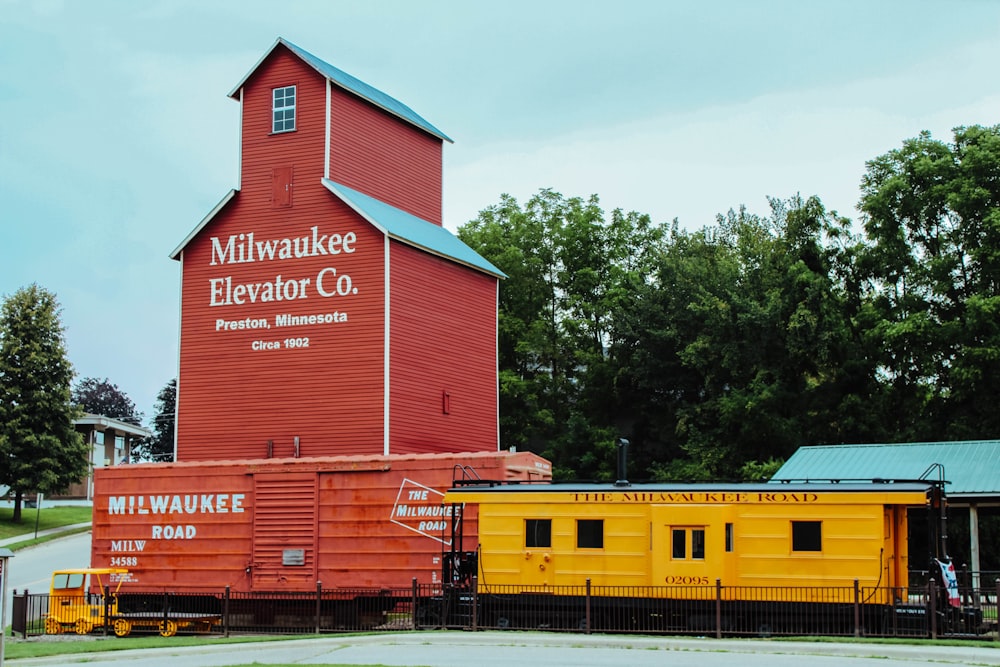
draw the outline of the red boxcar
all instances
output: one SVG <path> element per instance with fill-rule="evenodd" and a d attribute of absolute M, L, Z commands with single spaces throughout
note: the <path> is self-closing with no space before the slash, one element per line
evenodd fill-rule
<path fill-rule="evenodd" d="M 550 481 L 552 468 L 546 460 L 527 452 L 476 452 L 470 453 L 392 455 L 126 465 L 96 469 L 91 566 L 128 568 L 128 592 L 220 593 L 227 585 L 234 592 L 290 592 L 337 588 L 409 586 L 415 576 L 420 583 L 439 582 L 442 554 L 450 550 L 450 508 L 442 505 L 443 492 L 457 479 L 472 477 L 497 480 Z M 465 550 L 476 549 L 475 515 L 465 515 Z"/>

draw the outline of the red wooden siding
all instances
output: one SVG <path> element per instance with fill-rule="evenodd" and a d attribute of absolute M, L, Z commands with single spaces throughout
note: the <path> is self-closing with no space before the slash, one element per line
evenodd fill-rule
<path fill-rule="evenodd" d="M 281 46 L 263 63 L 244 85 L 242 107 L 242 126 L 241 195 L 249 206 L 271 206 L 273 173 L 275 169 L 294 167 L 295 188 L 300 190 L 304 182 L 319 182 L 323 174 L 326 90 L 323 77 Z M 272 90 L 276 87 L 296 85 L 296 129 L 290 132 L 272 133 Z M 294 203 L 297 207 L 299 202 L 294 198 Z"/>
<path fill-rule="evenodd" d="M 498 400 L 496 361 L 496 301 L 497 279 L 399 243 L 392 243 L 390 251 L 390 332 L 390 453 L 438 451 L 495 451 L 498 447 Z"/>
<path fill-rule="evenodd" d="M 300 456 L 383 452 L 384 292 L 384 237 L 324 189 L 318 180 L 300 179 L 292 209 L 272 209 L 269 204 L 246 205 L 242 192 L 183 252 L 181 339 L 177 422 L 178 460 L 213 460 L 267 456 L 267 440 L 274 440 L 273 456 L 293 456 L 294 437 L 300 437 Z M 323 239 L 356 237 L 351 251 L 333 255 L 213 265 L 213 238 L 224 248 L 232 236 L 247 243 L 252 232 L 255 245 L 279 239 L 297 239 L 312 248 L 314 238 Z M 250 303 L 212 306 L 212 283 L 216 280 L 216 302 L 223 302 L 227 285 L 275 284 L 280 275 L 285 293 L 299 299 Z M 347 317 L 344 321 L 278 326 L 283 316 Z M 249 320 L 270 328 L 223 329 L 229 323 L 244 327 Z M 345 288 L 349 277 L 351 289 L 343 296 L 337 293 L 337 280 Z M 287 287 L 290 280 L 308 281 L 304 289 Z M 319 293 L 321 272 L 323 289 L 328 298 Z M 263 344 L 278 349 L 258 349 Z"/>
<path fill-rule="evenodd" d="M 334 85 L 331 106 L 331 138 L 330 179 L 341 183 L 438 225 L 442 224 L 442 141 L 383 111 Z"/>

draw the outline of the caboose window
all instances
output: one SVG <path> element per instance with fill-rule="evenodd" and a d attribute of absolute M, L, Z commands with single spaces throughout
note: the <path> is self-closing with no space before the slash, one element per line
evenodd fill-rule
<path fill-rule="evenodd" d="M 692 551 L 691 558 L 695 560 L 704 560 L 705 556 L 705 533 L 704 529 L 694 529 L 691 531 L 692 535 Z"/>
<path fill-rule="evenodd" d="M 822 551 L 822 534 L 820 521 L 792 521 L 792 552 L 817 552 Z"/>
<path fill-rule="evenodd" d="M 725 552 L 734 552 L 734 527 L 733 523 L 725 523 Z"/>
<path fill-rule="evenodd" d="M 705 556 L 705 528 L 697 528 L 679 527 L 671 529 L 671 557 L 675 560 L 704 560 Z M 688 552 L 688 545 L 690 542 L 690 552 Z"/>
<path fill-rule="evenodd" d="M 686 559 L 686 530 L 682 529 L 672 529 L 672 558 L 677 559 Z"/>
<path fill-rule="evenodd" d="M 288 86 L 273 89 L 272 124 L 272 133 L 295 131 L 296 86 Z"/>
<path fill-rule="evenodd" d="M 577 520 L 577 548 L 603 548 L 603 520 Z"/>
<path fill-rule="evenodd" d="M 525 519 L 525 546 L 529 548 L 551 548 L 551 519 Z"/>

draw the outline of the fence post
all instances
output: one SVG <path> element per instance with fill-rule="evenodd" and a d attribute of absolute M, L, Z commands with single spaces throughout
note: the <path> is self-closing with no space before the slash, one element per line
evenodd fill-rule
<path fill-rule="evenodd" d="M 858 639 L 861 635 L 860 618 L 860 599 L 859 580 L 855 578 L 853 583 L 854 591 L 854 598 L 853 602 L 854 610 L 854 637 Z"/>
<path fill-rule="evenodd" d="M 106 638 L 108 635 L 111 603 L 110 598 L 110 586 L 106 584 L 103 588 L 104 613 L 103 626 L 103 633 Z"/>
<path fill-rule="evenodd" d="M 998 613 L 996 621 L 997 629 L 996 637 L 999 643 L 1000 641 L 1000 578 L 995 579 L 995 589 L 994 606 Z"/>
<path fill-rule="evenodd" d="M 930 629 L 931 639 L 937 639 L 937 595 L 936 582 L 932 576 L 927 583 L 930 612 Z"/>
<path fill-rule="evenodd" d="M 472 631 L 475 632 L 478 628 L 478 576 L 474 574 L 471 578 L 472 606 L 471 614 L 472 624 Z"/>
<path fill-rule="evenodd" d="M 418 624 L 418 591 L 417 578 L 413 576 L 411 587 L 411 620 L 412 628 L 415 630 L 419 629 Z"/>
<path fill-rule="evenodd" d="M 230 598 L 231 590 L 229 585 L 225 586 L 223 612 L 223 634 L 227 639 L 229 636 L 229 630 L 230 624 L 229 620 L 230 614 L 229 612 L 230 608 Z"/>
<path fill-rule="evenodd" d="M 321 616 L 322 585 L 323 584 L 319 580 L 316 583 L 316 595 L 315 618 L 315 634 L 320 634 Z"/>
<path fill-rule="evenodd" d="M 996 638 L 1000 643 L 1000 578 L 995 579 L 995 589 L 994 606 L 998 613 L 997 614 L 996 624 L 997 628 Z"/>
<path fill-rule="evenodd" d="M 21 631 L 26 639 L 26 627 L 20 624 L 17 620 L 19 616 L 18 611 L 18 594 L 17 589 L 13 589 L 11 596 L 12 603 L 11 606 L 11 636 L 15 637 L 17 632 Z"/>
<path fill-rule="evenodd" d="M 591 629 L 592 625 L 591 620 L 591 579 L 587 577 L 586 582 L 585 614 L 585 634 L 591 634 Z"/>
<path fill-rule="evenodd" d="M 715 623 L 716 633 L 716 638 L 721 640 L 722 634 L 721 591 L 721 579 L 717 578 L 716 581 Z"/>
<path fill-rule="evenodd" d="M 165 591 L 163 601 L 163 616 L 160 627 L 162 632 L 166 632 L 168 626 L 169 616 L 168 612 L 169 604 L 169 593 Z"/>

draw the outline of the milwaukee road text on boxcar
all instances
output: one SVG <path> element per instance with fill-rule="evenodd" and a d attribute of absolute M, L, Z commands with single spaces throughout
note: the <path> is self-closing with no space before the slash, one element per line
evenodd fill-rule
<path fill-rule="evenodd" d="M 134 495 L 120 496 L 108 496 L 108 515 L 181 514 L 207 514 L 244 513 L 245 493 L 221 493 L 217 494 Z"/>

